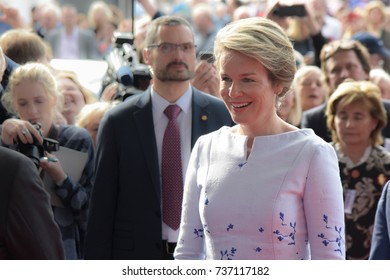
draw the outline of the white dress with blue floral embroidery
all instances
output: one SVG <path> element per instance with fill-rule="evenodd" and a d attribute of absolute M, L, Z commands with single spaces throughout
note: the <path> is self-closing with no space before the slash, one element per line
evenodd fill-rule
<path fill-rule="evenodd" d="M 182 217 L 179 239 L 175 254 L 176 259 L 345 259 L 343 197 L 337 158 L 334 149 L 320 138 L 310 129 L 305 129 L 274 135 L 256 137 L 249 157 L 246 160 L 246 136 L 234 134 L 229 127 L 224 127 L 219 130 L 199 138 L 192 152 L 186 177 Z"/>

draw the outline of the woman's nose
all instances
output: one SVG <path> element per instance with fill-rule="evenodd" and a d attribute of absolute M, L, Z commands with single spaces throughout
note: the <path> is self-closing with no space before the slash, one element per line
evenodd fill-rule
<path fill-rule="evenodd" d="M 233 83 L 232 84 L 229 89 L 229 96 L 233 98 L 239 96 L 243 95 L 241 90 L 238 86 Z"/>

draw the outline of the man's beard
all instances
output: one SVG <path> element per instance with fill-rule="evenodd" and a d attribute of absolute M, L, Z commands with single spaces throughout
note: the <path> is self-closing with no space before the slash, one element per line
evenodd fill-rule
<path fill-rule="evenodd" d="M 194 71 L 189 70 L 188 65 L 187 65 L 183 63 L 169 63 L 164 70 L 154 69 L 154 76 L 159 80 L 165 82 L 169 81 L 173 81 L 178 82 L 187 81 L 193 78 L 194 74 Z M 176 64 L 184 65 L 186 69 L 186 70 L 181 71 L 171 70 L 170 66 Z"/>

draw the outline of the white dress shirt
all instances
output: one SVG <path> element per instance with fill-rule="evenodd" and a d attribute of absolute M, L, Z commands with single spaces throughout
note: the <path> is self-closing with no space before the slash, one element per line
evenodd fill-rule
<path fill-rule="evenodd" d="M 192 89 L 190 85 L 186 92 L 179 98 L 175 104 L 179 106 L 182 110 L 177 119 L 180 126 L 181 140 L 182 171 L 183 173 L 183 183 L 191 152 L 191 139 L 192 117 L 192 108 L 191 104 L 192 100 Z M 151 94 L 153 118 L 154 128 L 155 132 L 158 156 L 160 170 L 161 169 L 162 145 L 165 130 L 168 123 L 168 119 L 164 112 L 167 106 L 171 104 L 171 103 L 163 98 L 153 90 L 152 86 Z M 168 240 L 168 242 L 177 242 L 179 230 L 173 230 L 163 222 L 162 227 L 162 236 L 163 240 Z M 161 181 L 161 170 L 160 172 L 160 183 Z"/>
<path fill-rule="evenodd" d="M 74 28 L 71 34 L 69 36 L 65 31 L 65 29 L 62 30 L 61 33 L 59 56 L 58 58 L 63 59 L 79 59 L 79 43 L 78 41 L 79 33 L 77 28 Z"/>

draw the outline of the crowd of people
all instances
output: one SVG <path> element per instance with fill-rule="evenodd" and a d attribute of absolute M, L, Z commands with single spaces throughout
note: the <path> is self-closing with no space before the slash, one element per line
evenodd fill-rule
<path fill-rule="evenodd" d="M 0 190 L 0 259 L 167 259 L 346 259 L 351 260 L 390 259 L 390 210 L 389 206 L 390 158 L 390 11 L 387 1 L 334 1 L 338 9 L 332 9 L 326 0 L 289 1 L 213 0 L 174 1 L 168 5 L 155 5 L 152 0 L 138 0 L 137 4 L 143 11 L 128 19 L 116 5 L 94 0 L 86 14 L 80 13 L 74 5 L 46 1 L 31 9 L 31 22 L 26 24 L 17 8 L 0 3 L 0 81 L 0 155 L 6 183 Z M 54 68 L 52 59 L 97 60 L 113 64 L 122 38 L 132 39 L 125 64 L 119 65 L 97 92 L 92 91 L 74 71 Z M 141 64 L 147 68 L 146 84 L 139 84 L 135 77 Z M 119 66 L 132 66 L 133 76 Z"/>

